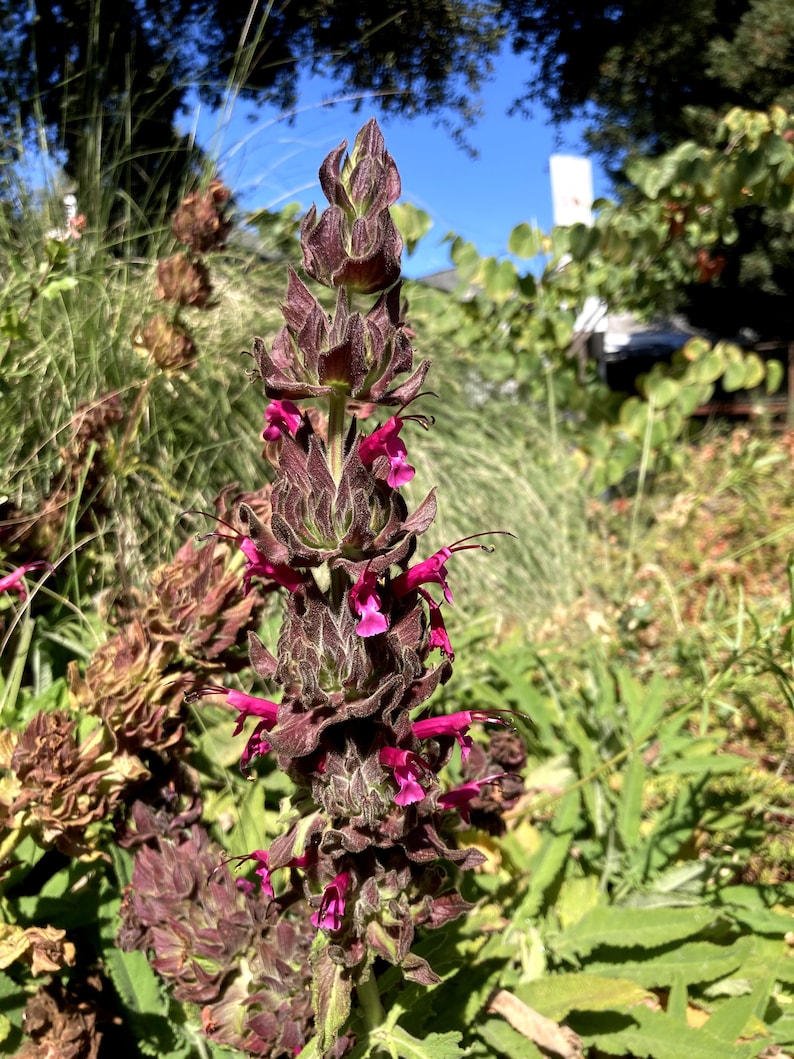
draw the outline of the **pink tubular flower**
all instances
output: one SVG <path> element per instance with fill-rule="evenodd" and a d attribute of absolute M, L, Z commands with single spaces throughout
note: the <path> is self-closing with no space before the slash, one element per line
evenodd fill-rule
<path fill-rule="evenodd" d="M 295 434 L 301 422 L 301 412 L 294 403 L 288 400 L 272 400 L 265 410 L 264 415 L 267 424 L 262 436 L 266 441 L 278 441 L 284 433 Z"/>
<path fill-rule="evenodd" d="M 365 466 L 369 466 L 380 456 L 386 456 L 391 466 L 386 483 L 393 488 L 398 488 L 411 480 L 415 474 L 415 468 L 407 463 L 407 449 L 399 434 L 405 421 L 395 414 L 370 435 L 361 439 L 359 443 L 359 455 Z"/>
<path fill-rule="evenodd" d="M 232 542 L 241 549 L 246 558 L 246 567 L 243 577 L 243 594 L 248 596 L 253 576 L 259 576 L 274 581 L 292 593 L 297 587 L 305 582 L 305 577 L 285 564 L 273 564 L 264 553 L 258 550 L 254 541 L 244 536 L 222 519 L 209 513 L 189 508 L 189 513 L 200 514 L 212 519 L 233 532 L 213 531 L 207 534 L 197 536 L 197 540 L 202 541 L 211 537 Z"/>
<path fill-rule="evenodd" d="M 25 575 L 32 570 L 40 568 L 46 568 L 49 573 L 53 570 L 52 564 L 44 560 L 35 560 L 24 563 L 0 579 L 0 593 L 12 590 L 18 591 L 21 601 L 25 601 L 28 597 L 24 582 Z"/>
<path fill-rule="evenodd" d="M 379 756 L 380 763 L 392 768 L 399 790 L 394 800 L 397 805 L 406 806 L 422 800 L 426 792 L 418 780 L 422 773 L 432 773 L 431 768 L 422 758 L 410 751 L 387 746 L 381 749 Z"/>
<path fill-rule="evenodd" d="M 473 744 L 471 738 L 468 734 L 468 729 L 474 721 L 495 723 L 507 726 L 508 722 L 498 717 L 494 716 L 488 711 L 475 711 L 465 710 L 446 715 L 428 718 L 413 722 L 413 733 L 419 739 L 431 738 L 437 735 L 453 735 L 461 747 L 461 760 L 465 762 L 471 750 Z"/>
<path fill-rule="evenodd" d="M 392 581 L 392 588 L 396 596 L 400 598 L 416 590 L 423 584 L 436 583 L 442 586 L 445 600 L 450 604 L 454 601 L 447 582 L 446 563 L 453 553 L 466 550 L 480 549 L 486 551 L 493 551 L 491 547 L 480 544 L 469 544 L 465 542 L 490 533 L 501 533 L 505 531 L 486 531 L 462 539 L 447 547 L 442 548 L 431 556 L 405 571 Z"/>
<path fill-rule="evenodd" d="M 256 850 L 251 853 L 251 858 L 257 861 L 259 865 L 254 872 L 260 879 L 260 888 L 262 893 L 271 898 L 275 897 L 272 885 L 271 876 L 268 865 L 269 860 L 267 851 L 261 850 Z"/>
<path fill-rule="evenodd" d="M 455 658 L 441 612 L 441 605 L 435 602 L 427 591 L 420 588 L 419 591 L 428 604 L 430 626 L 429 645 L 431 650 L 437 648 L 453 662 Z"/>
<path fill-rule="evenodd" d="M 451 790 L 438 798 L 438 805 L 444 809 L 458 809 L 465 824 L 470 822 L 470 802 L 479 795 L 482 787 L 505 777 L 509 773 L 500 773 L 478 780 L 471 781 Z"/>
<path fill-rule="evenodd" d="M 335 931 L 339 929 L 345 909 L 345 895 L 349 882 L 349 872 L 341 872 L 325 887 L 319 908 L 311 915 L 311 923 L 316 927 L 328 930 Z"/>
<path fill-rule="evenodd" d="M 377 579 L 368 566 L 350 590 L 349 597 L 351 606 L 360 619 L 356 628 L 358 635 L 365 637 L 376 635 L 385 631 L 389 628 L 389 618 L 381 610 L 382 602 L 377 591 Z"/>
<path fill-rule="evenodd" d="M 272 899 L 274 895 L 269 867 L 269 856 L 267 851 L 261 850 L 256 850 L 248 854 L 224 859 L 215 871 L 221 867 L 232 863 L 241 864 L 252 859 L 259 864 L 254 873 L 259 876 L 261 892 Z M 237 879 L 237 886 L 247 897 L 253 890 L 251 883 L 244 879 Z"/>
<path fill-rule="evenodd" d="M 260 717 L 259 721 L 251 735 L 241 756 L 241 770 L 246 774 L 253 759 L 266 753 L 271 749 L 271 745 L 264 736 L 277 724 L 278 706 L 275 702 L 232 689 L 208 684 L 190 690 L 185 696 L 186 702 L 194 702 L 198 698 L 213 695 L 224 695 L 228 704 L 236 708 L 239 712 L 233 735 L 240 735 L 247 717 Z"/>
<path fill-rule="evenodd" d="M 254 541 L 249 538 L 241 538 L 240 547 L 244 554 L 247 561 L 243 578 L 244 596 L 249 593 L 253 576 L 260 576 L 276 582 L 289 591 L 294 592 L 304 581 L 304 576 L 285 564 L 272 564 L 263 553 L 257 549 Z"/>

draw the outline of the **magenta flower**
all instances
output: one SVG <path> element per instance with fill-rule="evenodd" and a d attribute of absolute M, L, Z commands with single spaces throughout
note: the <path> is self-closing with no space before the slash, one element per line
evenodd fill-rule
<path fill-rule="evenodd" d="M 328 930 L 335 931 L 339 929 L 345 909 L 345 895 L 349 882 L 349 872 L 341 872 L 325 887 L 319 908 L 311 915 L 311 923 L 316 927 Z"/>
<path fill-rule="evenodd" d="M 285 564 L 272 564 L 263 553 L 257 549 L 255 543 L 250 538 L 244 537 L 240 539 L 240 547 L 246 557 L 246 569 L 243 576 L 244 596 L 250 592 L 251 581 L 254 576 L 260 576 L 275 581 L 290 592 L 294 592 L 305 580 L 304 576 Z"/>
<path fill-rule="evenodd" d="M 238 735 L 242 731 L 245 720 L 252 716 L 260 717 L 264 723 L 269 725 L 268 730 L 274 726 L 277 719 L 278 705 L 271 701 L 253 696 L 249 694 L 231 689 L 225 697 L 228 704 L 238 709 L 239 713 L 236 726 L 233 734 Z"/>
<path fill-rule="evenodd" d="M 52 572 L 53 568 L 52 564 L 44 560 L 35 560 L 24 563 L 0 579 L 0 593 L 12 590 L 18 591 L 21 601 L 27 600 L 27 593 L 24 581 L 25 575 L 32 570 L 44 567 L 48 572 Z"/>
<path fill-rule="evenodd" d="M 467 544 L 466 542 L 489 533 L 500 533 L 504 531 L 486 531 L 462 539 L 447 547 L 442 548 L 431 556 L 400 574 L 391 584 L 396 597 L 401 598 L 416 590 L 423 584 L 436 583 L 442 586 L 445 600 L 451 605 L 453 598 L 447 582 L 446 562 L 454 553 L 466 550 L 480 549 L 486 551 L 493 551 L 491 547 L 479 544 Z"/>
<path fill-rule="evenodd" d="M 481 779 L 468 782 L 438 797 L 438 805 L 444 809 L 457 809 L 465 823 L 470 823 L 470 802 L 480 794 L 481 787 L 505 777 L 508 773 L 500 773 Z"/>
<path fill-rule="evenodd" d="M 239 712 L 233 735 L 239 735 L 243 729 L 244 723 L 250 716 L 261 718 L 248 740 L 241 757 L 240 767 L 243 773 L 247 773 L 254 758 L 265 754 L 272 748 L 266 736 L 277 722 L 278 705 L 274 702 L 239 691 L 209 684 L 189 690 L 185 697 L 186 702 L 192 702 L 201 697 L 213 695 L 224 695 L 228 704 L 236 708 Z"/>
<path fill-rule="evenodd" d="M 399 790 L 394 800 L 397 805 L 406 806 L 422 800 L 425 796 L 425 790 L 418 781 L 422 773 L 433 773 L 430 767 L 422 758 L 410 751 L 398 749 L 394 747 L 387 746 L 382 748 L 379 755 L 379 760 L 381 764 L 392 768 Z"/>
<path fill-rule="evenodd" d="M 468 732 L 469 728 L 474 721 L 495 723 L 507 726 L 508 722 L 492 715 L 490 711 L 475 711 L 465 710 L 446 715 L 428 718 L 413 722 L 413 733 L 419 739 L 431 738 L 437 735 L 453 735 L 461 747 L 461 760 L 465 762 L 471 750 L 473 744 Z"/>
<path fill-rule="evenodd" d="M 272 885 L 271 876 L 268 865 L 269 859 L 267 851 L 261 850 L 256 850 L 251 853 L 251 859 L 257 861 L 259 865 L 255 870 L 255 874 L 260 877 L 260 888 L 262 893 L 271 898 L 275 897 Z"/>
<path fill-rule="evenodd" d="M 261 850 L 254 850 L 250 854 L 224 859 L 215 871 L 222 866 L 233 863 L 240 864 L 251 859 L 259 863 L 254 873 L 259 876 L 261 892 L 272 899 L 274 895 L 269 867 L 269 856 L 267 851 Z M 244 879 L 237 879 L 237 888 L 247 895 L 252 894 L 253 886 L 249 881 Z"/>
<path fill-rule="evenodd" d="M 441 605 L 435 602 L 428 592 L 420 588 L 419 592 L 428 603 L 430 627 L 429 645 L 431 650 L 437 648 L 453 662 L 455 658 L 441 612 Z"/>
<path fill-rule="evenodd" d="M 263 433 L 263 438 L 268 441 L 278 441 L 284 433 L 295 434 L 301 422 L 301 412 L 294 403 L 288 400 L 274 400 L 266 408 L 264 414 L 267 425 Z"/>
<path fill-rule="evenodd" d="M 351 588 L 349 594 L 349 600 L 354 611 L 360 618 L 356 630 L 361 637 L 369 637 L 386 631 L 389 627 L 389 617 L 382 612 L 382 602 L 377 590 L 377 579 L 368 566 Z"/>
<path fill-rule="evenodd" d="M 359 443 L 359 455 L 365 466 L 370 466 L 379 456 L 384 456 L 389 460 L 390 469 L 386 483 L 393 488 L 398 488 L 411 480 L 415 474 L 415 468 L 407 463 L 407 449 L 399 434 L 405 421 L 395 414 L 370 435 L 361 439 Z"/>

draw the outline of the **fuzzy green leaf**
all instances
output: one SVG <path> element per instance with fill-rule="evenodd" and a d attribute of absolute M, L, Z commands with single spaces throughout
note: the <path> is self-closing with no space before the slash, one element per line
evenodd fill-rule
<path fill-rule="evenodd" d="M 603 961 L 588 964 L 588 970 L 598 973 L 605 973 L 610 970 L 646 988 L 669 986 L 677 975 L 684 984 L 710 982 L 729 975 L 742 965 L 752 952 L 753 940 L 749 937 L 742 937 L 734 945 L 726 946 L 705 942 L 690 942 L 644 960 L 636 960 L 614 963 Z"/>
<path fill-rule="evenodd" d="M 405 1059 L 459 1059 L 465 1054 L 460 1046 L 461 1034 L 457 1032 L 439 1033 L 430 1033 L 423 1040 L 418 1040 L 401 1030 L 399 1035 L 394 1034 L 393 1039 L 397 1054 Z"/>
<path fill-rule="evenodd" d="M 622 907 L 598 907 L 590 911 L 574 926 L 560 935 L 554 947 L 560 957 L 585 956 L 600 946 L 624 948 L 642 947 L 647 949 L 658 947 L 697 934 L 719 917 L 719 911 L 707 908 L 664 908 L 642 909 Z"/>
<path fill-rule="evenodd" d="M 134 1034 L 138 1047 L 143 1053 L 165 1059 L 177 1046 L 168 1015 L 168 1004 L 161 992 L 159 979 L 144 953 L 139 951 L 125 952 L 117 947 L 106 947 L 103 956 L 105 969 L 115 986 L 125 1012 L 125 1020 Z"/>
<path fill-rule="evenodd" d="M 521 1035 L 507 1023 L 500 1019 L 490 1018 L 477 1025 L 477 1032 L 489 1047 L 489 1057 L 504 1056 L 510 1059 L 520 1056 L 524 1059 L 544 1059 L 543 1055 L 533 1042 Z"/>
<path fill-rule="evenodd" d="M 332 962 L 328 954 L 328 942 L 322 935 L 318 935 L 318 940 L 312 953 L 314 1010 L 321 1052 L 325 1052 L 337 1040 L 338 1033 L 350 1014 L 352 985 L 346 969 Z"/>
<path fill-rule="evenodd" d="M 586 972 L 578 973 L 549 975 L 515 990 L 516 995 L 525 1003 L 543 1015 L 557 1022 L 563 1021 L 572 1011 L 608 1011 L 623 1010 L 651 998 L 651 994 L 635 982 L 622 977 L 609 977 Z M 622 968 L 618 965 L 615 970 L 622 974 Z"/>
<path fill-rule="evenodd" d="M 726 1043 L 713 1036 L 705 1029 L 696 1030 L 660 1011 L 650 1010 L 640 1006 L 632 1010 L 631 1015 L 634 1024 L 613 1033 L 581 1034 L 586 1044 L 593 1044 L 609 1055 L 630 1055 L 639 1059 L 724 1059 L 752 1059 L 766 1044 L 765 1039 L 744 1044 Z"/>

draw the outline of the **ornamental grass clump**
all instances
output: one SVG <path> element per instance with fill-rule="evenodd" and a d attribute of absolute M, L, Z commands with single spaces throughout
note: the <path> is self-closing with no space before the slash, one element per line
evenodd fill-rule
<path fill-rule="evenodd" d="M 404 325 L 399 283 L 401 239 L 388 210 L 400 194 L 400 178 L 374 119 L 362 128 L 349 155 L 346 141 L 326 158 L 319 175 L 329 206 L 319 217 L 313 207 L 301 226 L 303 265 L 309 278 L 338 292 L 331 315 L 291 268 L 281 330 L 270 347 L 255 338 L 252 355 L 267 398 L 264 435 L 275 466 L 268 521 L 243 502 L 238 508 L 239 531 L 235 538 L 245 557 L 245 585 L 264 577 L 280 583 L 286 596 L 283 623 L 275 652 L 252 635 L 250 656 L 253 669 L 277 694 L 278 702 L 212 685 L 192 689 L 192 698 L 221 692 L 238 712 L 238 733 L 249 718 L 256 722 L 242 755 L 245 771 L 262 755 L 270 755 L 295 786 L 280 819 L 281 832 L 266 849 L 250 852 L 262 895 L 293 916 L 299 896 L 316 931 L 310 954 L 317 1048 L 330 1049 L 348 1017 L 354 993 L 370 1030 L 383 1020 L 375 973 L 382 961 L 398 967 L 407 979 L 427 985 L 440 980 L 428 962 L 413 950 L 417 927 L 439 928 L 470 908 L 455 886 L 455 869 L 473 869 L 485 859 L 476 849 L 461 848 L 455 836 L 472 800 L 506 776 L 502 768 L 450 790 L 439 775 L 458 748 L 464 762 L 473 744 L 468 730 L 474 722 L 506 723 L 498 714 L 467 711 L 434 718 L 426 707 L 431 694 L 452 675 L 453 651 L 443 621 L 443 608 L 453 602 L 447 567 L 463 549 L 490 549 L 480 532 L 422 558 L 419 540 L 437 514 L 434 489 L 411 513 L 399 488 L 413 476 L 405 438 L 411 421 L 429 428 L 432 418 L 404 409 L 420 398 L 430 361 L 414 366 L 410 333 Z M 372 431 L 362 424 L 386 409 L 385 422 Z"/>

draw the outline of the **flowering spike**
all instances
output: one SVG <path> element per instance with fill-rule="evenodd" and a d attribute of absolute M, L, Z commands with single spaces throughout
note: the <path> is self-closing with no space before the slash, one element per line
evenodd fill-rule
<path fill-rule="evenodd" d="M 415 982 L 432 983 L 438 978 L 412 948 L 417 927 L 437 927 L 467 910 L 448 873 L 449 864 L 468 871 L 484 861 L 480 852 L 459 846 L 454 834 L 459 817 L 440 811 L 455 807 L 468 819 L 470 805 L 490 777 L 443 794 L 436 777 L 459 743 L 468 774 L 521 766 L 516 747 L 504 745 L 485 767 L 468 731 L 474 722 L 495 720 L 490 712 L 471 710 L 440 718 L 410 719 L 451 674 L 453 654 L 441 607 L 424 587 L 437 584 L 451 604 L 446 565 L 456 551 L 490 548 L 474 533 L 409 567 L 419 540 L 436 518 L 435 489 L 412 511 L 400 488 L 415 475 L 401 433 L 409 418 L 427 430 L 432 418 L 408 414 L 408 404 L 422 394 L 429 361 L 415 365 L 399 280 L 400 238 L 388 213 L 400 190 L 399 177 L 374 120 L 361 130 L 348 156 L 345 143 L 328 155 L 319 178 L 330 206 L 321 216 L 312 208 L 300 229 L 307 275 L 339 290 L 331 313 L 290 268 L 281 330 L 270 346 L 255 338 L 252 354 L 267 397 L 264 438 L 280 444 L 265 517 L 245 502 L 236 507 L 239 530 L 223 523 L 212 536 L 227 537 L 244 553 L 246 591 L 256 576 L 285 586 L 283 625 L 274 654 L 251 632 L 248 653 L 253 671 L 279 687 L 278 703 L 207 684 L 190 695 L 221 694 L 238 713 L 237 732 L 250 716 L 253 729 L 240 760 L 244 771 L 265 751 L 295 786 L 268 850 L 251 854 L 263 892 L 272 893 L 271 872 L 294 867 L 267 915 L 295 914 L 301 897 L 313 893 L 311 924 L 333 934 L 311 953 L 315 1023 L 328 1027 L 378 960 L 386 959 Z M 366 435 L 357 420 L 389 407 L 384 422 Z M 312 419 L 292 402 L 305 399 L 318 409 Z M 431 665 L 427 659 L 436 648 L 445 656 Z M 379 294 L 367 307 L 362 293 Z"/>

